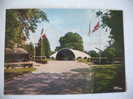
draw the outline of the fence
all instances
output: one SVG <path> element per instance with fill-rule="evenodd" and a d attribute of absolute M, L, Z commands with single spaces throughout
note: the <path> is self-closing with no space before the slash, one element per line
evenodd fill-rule
<path fill-rule="evenodd" d="M 119 64 L 124 62 L 124 58 L 123 57 L 119 57 L 111 58 L 110 59 L 106 57 L 93 57 L 89 60 L 92 62 L 98 64 L 111 64 L 112 63 Z"/>

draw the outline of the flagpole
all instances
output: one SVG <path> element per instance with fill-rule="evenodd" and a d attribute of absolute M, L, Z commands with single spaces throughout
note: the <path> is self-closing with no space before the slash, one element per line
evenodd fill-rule
<path fill-rule="evenodd" d="M 41 48 L 40 46 L 41 50 L 41 54 L 40 57 L 41 55 L 41 60 L 42 60 L 43 48 L 43 38 L 42 37 L 43 31 L 42 29 L 41 38 Z"/>
<path fill-rule="evenodd" d="M 99 32 L 99 50 L 100 48 L 99 53 L 99 64 L 101 64 L 101 29 Z M 98 17 L 98 22 L 100 22 L 100 19 Z"/>
<path fill-rule="evenodd" d="M 99 42 L 100 46 L 99 44 L 100 51 L 101 49 L 101 30 L 99 34 L 100 34 L 99 37 L 100 42 L 99 40 Z M 99 53 L 99 62 L 101 65 L 101 51 Z"/>
<path fill-rule="evenodd" d="M 41 38 L 41 45 L 40 49 L 41 47 L 41 52 L 40 57 L 41 55 L 41 61 L 42 59 L 42 36 Z"/>
<path fill-rule="evenodd" d="M 89 35 L 93 33 L 91 32 L 93 32 L 97 31 L 100 27 L 100 22 L 99 24 L 100 20 L 100 16 L 99 16 L 97 21 L 98 21 L 96 25 L 95 25 L 93 30 L 91 31 L 90 25 L 91 21 L 90 20 L 89 27 L 89 32 L 88 33 Z M 99 31 L 99 41 L 98 42 L 100 51 L 99 49 L 99 58 L 98 59 L 100 65 L 101 63 L 101 39 L 102 41 L 101 36 L 101 31 Z M 95 35 L 94 38 L 92 34 L 92 36 L 92 40 L 95 39 Z M 94 44 L 96 44 L 95 41 Z"/>
<path fill-rule="evenodd" d="M 35 38 L 34 41 L 34 60 L 35 62 L 36 50 L 35 40 Z"/>

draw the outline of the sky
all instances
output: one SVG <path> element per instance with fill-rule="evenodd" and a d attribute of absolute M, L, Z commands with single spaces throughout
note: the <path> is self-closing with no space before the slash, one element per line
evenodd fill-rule
<path fill-rule="evenodd" d="M 37 43 L 39 38 L 40 38 L 40 34 L 43 27 L 44 28 L 44 32 L 48 39 L 50 43 L 51 50 L 53 50 L 54 51 L 57 46 L 60 46 L 59 41 L 60 37 L 65 35 L 68 32 L 75 32 L 79 34 L 80 34 L 81 37 L 82 35 L 84 48 L 85 51 L 96 50 L 96 48 L 98 48 L 102 50 L 104 50 L 108 45 L 109 38 L 108 37 L 110 33 L 109 31 L 107 32 L 101 28 L 100 28 L 96 31 L 91 33 L 87 33 L 89 32 L 89 23 L 90 25 L 90 29 L 92 30 L 98 21 L 99 20 L 96 15 L 96 11 L 98 10 L 90 9 L 60 9 L 51 8 L 47 9 L 40 9 L 42 10 L 46 13 L 47 17 L 49 20 L 49 22 L 44 21 L 39 24 L 38 23 L 38 27 L 35 33 L 31 36 L 32 40 L 32 42 Z"/>

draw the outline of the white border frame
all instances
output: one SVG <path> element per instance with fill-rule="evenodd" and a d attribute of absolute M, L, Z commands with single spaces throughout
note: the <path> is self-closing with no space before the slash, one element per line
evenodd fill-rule
<path fill-rule="evenodd" d="M 74 99 L 72 98 L 79 99 L 84 98 L 84 99 L 88 98 L 93 99 L 101 98 L 102 99 L 107 99 L 105 98 L 112 99 L 133 99 L 133 71 L 132 73 L 133 69 L 133 43 L 132 45 L 133 37 L 133 1 L 131 0 L 0 0 L 0 99 L 42 99 L 46 98 L 50 99 L 54 98 L 55 99 L 69 99 L 67 98 Z M 126 76 L 127 90 L 126 92 L 114 93 L 106 93 L 96 94 L 70 95 L 5 95 L 3 94 L 4 82 L 4 59 L 4 48 L 5 30 L 5 9 L 9 9 L 12 8 L 90 8 L 95 9 L 93 8 L 99 9 L 97 8 L 104 9 L 102 8 L 110 9 L 123 10 L 124 26 L 124 32 L 125 48 L 125 52 Z"/>

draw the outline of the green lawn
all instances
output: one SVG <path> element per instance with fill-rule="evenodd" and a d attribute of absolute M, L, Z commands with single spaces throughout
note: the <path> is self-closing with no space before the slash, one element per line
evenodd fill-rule
<path fill-rule="evenodd" d="M 13 78 L 14 77 L 18 77 L 16 76 L 22 75 L 26 73 L 29 73 L 37 69 L 34 68 L 32 67 L 29 68 L 14 68 L 4 69 L 4 73 L 5 77 L 4 75 L 5 80 L 12 80 Z"/>
<path fill-rule="evenodd" d="M 86 75 L 87 75 L 91 73 L 92 73 L 91 80 L 92 78 L 93 85 L 92 90 L 94 91 L 91 93 L 95 93 L 110 92 L 118 92 L 116 91 L 120 92 L 125 91 L 125 70 L 123 65 L 119 64 L 110 64 L 106 65 L 91 65 L 92 68 L 85 68 L 81 69 L 81 68 L 71 70 L 73 71 L 83 73 Z M 116 88 L 117 86 L 117 90 Z"/>
<path fill-rule="evenodd" d="M 20 73 L 27 72 L 31 72 L 35 70 L 35 68 L 31 67 L 29 68 L 19 68 L 11 69 L 13 68 L 5 69 L 6 74 L 7 73 Z"/>
<path fill-rule="evenodd" d="M 95 65 L 93 68 L 92 72 L 94 72 L 94 90 L 95 94 L 97 92 L 112 92 L 117 91 L 115 92 L 120 91 L 124 91 L 125 89 L 125 75 L 124 66 L 119 64 L 112 64 L 110 65 Z M 113 89 L 116 87 L 117 87 L 117 89 Z"/>

